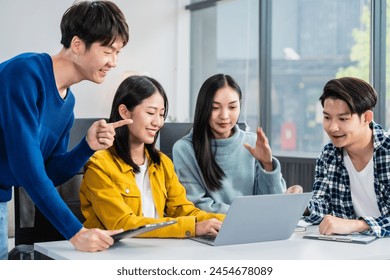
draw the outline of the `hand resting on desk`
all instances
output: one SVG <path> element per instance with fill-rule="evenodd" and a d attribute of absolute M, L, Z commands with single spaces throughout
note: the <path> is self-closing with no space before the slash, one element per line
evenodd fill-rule
<path fill-rule="evenodd" d="M 369 227 L 367 223 L 363 220 L 346 219 L 340 218 L 330 215 L 325 215 L 319 226 L 319 232 L 324 235 L 337 234 L 349 234 L 355 232 L 362 232 L 369 229 Z"/>

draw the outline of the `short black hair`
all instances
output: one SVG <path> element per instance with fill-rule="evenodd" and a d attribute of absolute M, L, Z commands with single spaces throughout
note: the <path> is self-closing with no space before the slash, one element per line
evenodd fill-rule
<path fill-rule="evenodd" d="M 129 39 L 129 29 L 124 15 L 117 5 L 109 1 L 82 1 L 74 4 L 69 8 L 65 12 L 62 18 L 60 26 L 62 35 L 61 42 L 65 48 L 69 48 L 73 37 L 76 36 L 83 40 L 87 49 L 95 42 L 99 42 L 103 46 L 110 46 L 117 38 L 121 38 L 123 41 L 123 46 L 125 46 Z"/>
<path fill-rule="evenodd" d="M 369 110 L 373 110 L 377 102 L 377 94 L 374 88 L 370 84 L 363 80 L 358 78 L 352 77 L 344 77 L 328 81 L 324 87 L 323 92 L 319 99 L 323 107 L 326 99 L 330 98 L 343 100 L 348 106 L 350 110 L 351 114 L 357 114 L 360 116 L 364 113 Z"/>

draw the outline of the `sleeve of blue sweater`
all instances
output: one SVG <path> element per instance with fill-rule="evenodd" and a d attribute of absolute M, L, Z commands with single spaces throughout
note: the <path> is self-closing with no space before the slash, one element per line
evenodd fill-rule
<path fill-rule="evenodd" d="M 48 219 L 60 232 L 67 239 L 71 239 L 83 226 L 69 209 L 56 190 L 55 183 L 64 182 L 79 170 L 93 152 L 84 139 L 73 151 L 67 153 L 67 148 L 69 131 L 73 121 L 73 104 L 68 105 L 72 108 L 64 108 L 59 106 L 57 101 L 53 97 L 53 88 L 50 75 L 43 70 L 47 68 L 37 69 L 27 63 L 20 62 L 17 66 L 10 65 L 8 70 L 2 72 L 2 77 L 8 81 L 2 85 L 3 103 L 1 107 L 1 124 L 4 141 L 6 148 L 6 160 L 11 172 L 7 175 L 15 186 L 23 186 L 35 204 Z"/>
<path fill-rule="evenodd" d="M 62 139 L 63 143 L 59 144 L 50 156 L 45 162 L 46 171 L 49 177 L 52 181 L 55 186 L 57 186 L 67 181 L 72 177 L 79 172 L 86 162 L 94 152 L 89 146 L 85 138 L 85 137 L 81 140 L 79 144 L 70 151 L 65 153 L 68 145 L 68 141 L 69 137 L 64 138 Z"/>

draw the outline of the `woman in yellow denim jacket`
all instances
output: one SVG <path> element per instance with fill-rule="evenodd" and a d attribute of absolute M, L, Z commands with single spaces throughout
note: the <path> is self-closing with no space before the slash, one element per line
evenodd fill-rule
<path fill-rule="evenodd" d="M 156 139 L 167 115 L 168 103 L 164 89 L 156 80 L 145 76 L 131 76 L 123 81 L 116 92 L 113 102 L 110 117 L 110 122 L 123 119 L 133 119 L 133 124 L 117 128 L 114 144 L 110 149 L 97 152 L 92 156 L 86 165 L 80 192 L 81 210 L 86 219 L 84 223 L 85 227 L 96 227 L 104 229 L 132 229 L 150 223 L 156 223 L 176 219 L 176 224 L 140 235 L 142 237 L 171 237 L 182 238 L 207 234 L 216 236 L 225 216 L 221 214 L 208 213 L 197 208 L 186 197 L 185 189 L 179 181 L 171 160 L 155 148 Z"/>

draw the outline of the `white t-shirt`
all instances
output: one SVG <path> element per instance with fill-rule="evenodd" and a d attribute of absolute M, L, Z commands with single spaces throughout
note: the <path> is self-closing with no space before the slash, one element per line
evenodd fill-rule
<path fill-rule="evenodd" d="M 135 175 L 136 182 L 139 189 L 141 193 L 142 208 L 143 214 L 144 217 L 155 218 L 157 218 L 157 212 L 156 212 L 149 178 L 148 171 L 147 166 L 148 168 L 148 162 L 146 159 L 144 164 L 139 166 L 140 168 L 140 172 Z"/>
<path fill-rule="evenodd" d="M 365 168 L 359 172 L 355 168 L 349 156 L 344 149 L 344 159 L 345 165 L 349 175 L 351 192 L 352 202 L 355 212 L 358 217 L 368 216 L 373 217 L 377 217 L 381 216 L 377 203 L 377 200 L 374 188 L 374 175 L 373 158 L 371 158 Z"/>

